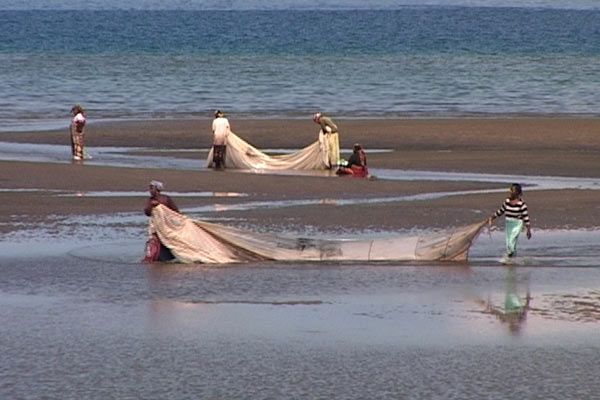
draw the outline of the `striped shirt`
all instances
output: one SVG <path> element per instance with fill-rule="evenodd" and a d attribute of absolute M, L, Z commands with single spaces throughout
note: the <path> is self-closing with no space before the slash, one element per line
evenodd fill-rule
<path fill-rule="evenodd" d="M 498 217 L 505 213 L 505 217 L 519 219 L 523 220 L 526 226 L 530 226 L 530 220 L 527 206 L 525 202 L 519 199 L 515 204 L 511 204 L 511 199 L 507 198 L 499 209 L 494 213 L 495 217 Z"/>

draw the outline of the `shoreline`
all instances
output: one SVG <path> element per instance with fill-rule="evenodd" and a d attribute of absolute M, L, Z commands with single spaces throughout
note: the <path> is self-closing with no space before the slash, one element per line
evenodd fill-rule
<path fill-rule="evenodd" d="M 588 177 L 600 177 L 597 158 L 600 153 L 600 119 L 537 119 L 504 119 L 403 120 L 334 120 L 340 128 L 340 147 L 347 152 L 355 142 L 361 143 L 367 152 L 370 166 L 376 168 L 494 173 L 535 176 L 542 175 Z M 103 124 L 90 124 L 86 132 L 86 147 L 114 147 L 155 149 L 207 150 L 212 146 L 211 119 L 196 120 L 119 122 Z M 310 119 L 296 120 L 237 120 L 230 116 L 231 129 L 241 137 L 260 149 L 300 149 L 316 140 L 318 127 Z M 67 129 L 38 132 L 16 132 L 0 134 L 0 142 L 69 145 Z M 177 155 L 185 158 L 203 158 L 200 154 L 189 153 Z M 387 153 L 369 153 L 369 148 L 393 150 Z"/>
<path fill-rule="evenodd" d="M 477 120 L 503 120 L 507 119 L 526 120 L 559 120 L 563 119 L 576 120 L 591 120 L 600 119 L 600 114 L 588 113 L 483 113 L 467 113 L 463 114 L 441 113 L 405 114 L 407 115 L 391 114 L 367 115 L 351 116 L 336 113 L 328 114 L 335 117 L 336 121 L 412 121 Z M 187 121 L 191 122 L 211 120 L 210 112 L 204 113 L 184 113 L 160 117 L 145 116 L 119 117 L 108 117 L 92 118 L 91 124 L 100 126 L 105 125 L 151 123 L 169 123 L 175 121 Z M 21 126 L 15 126 L 7 128 L 0 127 L 0 134 L 37 133 L 63 131 L 68 129 L 68 115 L 60 118 L 36 121 L 32 120 Z M 310 112 L 304 113 L 287 114 L 283 113 L 256 114 L 246 113 L 227 113 L 228 118 L 233 114 L 236 119 L 244 121 L 258 121 L 281 120 L 301 121 L 312 118 Z"/>

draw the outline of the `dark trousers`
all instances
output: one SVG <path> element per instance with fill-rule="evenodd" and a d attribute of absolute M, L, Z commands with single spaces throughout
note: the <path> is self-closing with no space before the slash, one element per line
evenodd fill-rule
<path fill-rule="evenodd" d="M 219 169 L 221 169 L 225 167 L 226 145 L 214 145 L 213 148 L 213 164 L 214 168 Z"/>

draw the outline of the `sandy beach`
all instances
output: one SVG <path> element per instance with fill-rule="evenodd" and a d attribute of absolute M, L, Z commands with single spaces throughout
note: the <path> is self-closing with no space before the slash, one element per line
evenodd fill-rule
<path fill-rule="evenodd" d="M 0 208 L 1 230 L 7 232 L 23 226 L 34 228 L 36 222 L 48 215 L 101 214 L 141 210 L 140 198 L 117 196 L 111 199 L 92 197 L 61 197 L 53 195 L 49 191 L 81 192 L 94 191 L 144 191 L 152 178 L 165 182 L 168 192 L 210 191 L 242 193 L 248 195 L 243 201 L 306 199 L 323 199 L 320 205 L 266 209 L 236 212 L 257 223 L 273 224 L 310 225 L 329 230 L 341 227 L 355 230 L 380 228 L 386 230 L 451 226 L 470 223 L 486 217 L 496 209 L 504 198 L 504 193 L 467 194 L 428 200 L 387 202 L 374 206 L 366 204 L 338 205 L 335 200 L 348 199 L 385 198 L 435 192 L 449 192 L 507 188 L 507 183 L 488 182 L 413 180 L 406 181 L 383 179 L 365 180 L 327 176 L 287 176 L 229 171 L 219 172 L 206 169 L 204 163 L 211 141 L 210 120 L 177 120 L 173 121 L 139 121 L 91 123 L 87 129 L 86 144 L 91 151 L 107 146 L 131 148 L 132 154 L 160 157 L 177 157 L 198 160 L 196 167 L 188 170 L 133 168 L 84 164 L 72 165 L 69 159 L 57 163 L 16 161 L 0 161 L 0 181 L 2 185 Z M 540 176 L 600 178 L 600 120 L 580 118 L 507 118 L 497 119 L 393 120 L 339 120 L 341 148 L 347 150 L 358 141 L 366 148 L 370 169 L 513 175 L 535 177 Z M 534 229 L 600 227 L 600 191 L 587 189 L 529 190 L 526 184 L 524 197 L 529 205 Z M 316 126 L 309 120 L 237 120 L 230 115 L 232 127 L 237 134 L 261 149 L 299 149 L 315 140 Z M 69 145 L 66 130 L 44 132 L 2 133 L 2 142 Z M 181 207 L 204 205 L 213 200 L 182 197 L 177 199 Z M 35 192 L 13 191 L 9 189 L 42 189 Z"/>

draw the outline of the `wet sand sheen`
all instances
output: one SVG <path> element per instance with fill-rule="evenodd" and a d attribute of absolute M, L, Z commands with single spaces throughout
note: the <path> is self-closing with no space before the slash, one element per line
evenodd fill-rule
<path fill-rule="evenodd" d="M 510 120 L 484 121 L 343 121 L 342 141 L 361 141 L 368 146 L 395 150 L 368 156 L 373 169 L 403 168 L 398 179 L 363 181 L 321 176 L 279 176 L 202 170 L 202 158 L 189 153 L 152 155 L 136 167 L 63 163 L 58 152 L 54 162 L 0 161 L 0 271 L 0 331 L 5 351 L 0 367 L 0 397 L 190 399 L 200 398 L 399 398 L 409 393 L 416 398 L 504 399 L 541 398 L 592 398 L 599 392 L 597 324 L 600 311 L 598 253 L 600 193 L 587 178 L 598 178 L 598 120 Z M 151 178 L 164 181 L 182 209 L 193 216 L 259 230 L 312 236 L 375 235 L 454 226 L 486 218 L 503 200 L 502 192 L 515 174 L 529 177 L 524 191 L 534 220 L 534 239 L 521 242 L 524 263 L 512 268 L 499 266 L 496 257 L 503 249 L 502 232 L 481 235 L 473 249 L 471 264 L 351 263 L 256 264 L 213 266 L 167 264 L 148 266 L 140 263 L 147 221 L 141 210 L 146 185 Z M 90 125 L 90 145 L 138 146 L 142 136 L 151 148 L 207 147 L 204 123 L 143 123 Z M 248 133 L 262 148 L 297 148 L 313 140 L 314 127 L 303 121 L 234 121 L 238 134 Z M 502 311 L 512 271 L 517 295 L 533 297 L 525 319 L 514 325 L 489 312 L 489 305 Z M 66 144 L 64 132 L 7 135 L 24 142 Z M 419 177 L 418 169 L 477 174 L 479 178 Z M 580 180 L 540 179 L 536 176 L 576 176 Z M 527 153 L 514 150 L 514 140 L 522 137 Z M 481 173 L 509 175 L 482 179 Z M 198 169 L 172 167 L 186 162 Z M 217 192 L 245 194 L 241 196 L 218 196 Z"/>

